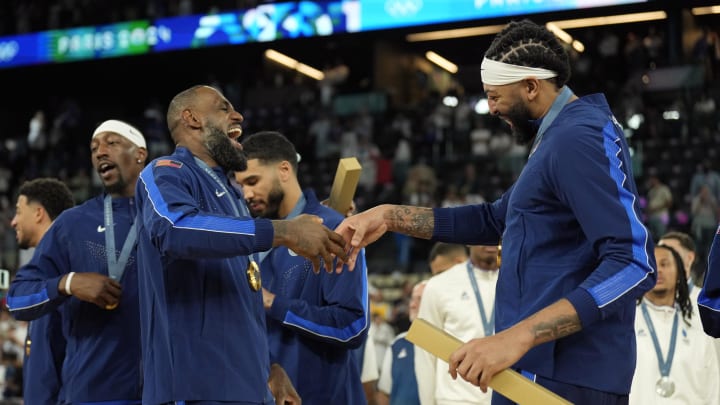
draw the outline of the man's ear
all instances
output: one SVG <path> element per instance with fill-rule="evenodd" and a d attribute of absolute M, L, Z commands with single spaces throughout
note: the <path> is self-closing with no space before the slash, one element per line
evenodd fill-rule
<path fill-rule="evenodd" d="M 277 168 L 279 176 L 281 181 L 286 181 L 292 177 L 293 173 L 293 169 L 291 164 L 287 161 L 283 161 L 278 164 Z"/>
<path fill-rule="evenodd" d="M 540 86 L 539 79 L 531 77 L 524 80 L 524 85 L 528 100 L 533 101 L 538 95 Z"/>
<path fill-rule="evenodd" d="M 38 203 L 34 209 L 34 219 L 35 223 L 41 223 L 44 219 L 45 217 L 49 217 L 49 215 L 42 205 Z"/>
<path fill-rule="evenodd" d="M 147 150 L 146 148 L 138 147 L 136 150 L 135 158 L 137 163 L 142 164 L 144 165 L 146 161 L 148 155 Z"/>
<path fill-rule="evenodd" d="M 187 126 L 194 129 L 200 129 L 202 125 L 199 118 L 191 109 L 187 108 L 188 109 L 183 110 L 181 115 L 183 123 Z"/>

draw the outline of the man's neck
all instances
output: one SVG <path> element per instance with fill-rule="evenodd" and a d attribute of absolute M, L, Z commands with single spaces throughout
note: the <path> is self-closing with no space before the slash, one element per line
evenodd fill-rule
<path fill-rule="evenodd" d="M 489 271 L 493 271 L 498 270 L 497 264 L 497 260 L 474 261 L 470 259 L 471 264 L 476 268 L 483 270 Z"/>
<path fill-rule="evenodd" d="M 282 218 L 286 218 L 293 210 L 299 201 L 302 195 L 302 191 L 299 184 L 295 184 L 288 187 L 284 192 L 284 197 L 282 202 L 278 211 L 278 215 Z"/>
<path fill-rule="evenodd" d="M 657 306 L 664 306 L 673 307 L 675 302 L 674 297 L 674 291 L 663 290 L 665 291 L 656 291 L 658 292 L 652 291 L 648 292 L 645 297 L 653 304 Z"/>

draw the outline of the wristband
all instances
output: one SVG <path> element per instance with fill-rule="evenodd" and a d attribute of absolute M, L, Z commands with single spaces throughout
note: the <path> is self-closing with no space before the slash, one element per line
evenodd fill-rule
<path fill-rule="evenodd" d="M 73 277 L 75 274 L 75 272 L 70 272 L 67 276 L 65 282 L 64 289 L 66 294 L 68 295 L 72 295 L 71 288 L 71 281 Z"/>

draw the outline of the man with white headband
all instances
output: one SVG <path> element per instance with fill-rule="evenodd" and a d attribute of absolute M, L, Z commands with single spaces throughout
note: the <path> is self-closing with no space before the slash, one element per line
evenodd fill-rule
<path fill-rule="evenodd" d="M 636 358 L 634 324 L 636 299 L 655 285 L 656 275 L 652 240 L 642 222 L 628 147 L 622 131 L 601 93 L 578 98 L 565 85 L 571 75 L 567 53 L 550 31 L 529 21 L 512 22 L 497 35 L 484 57 L 482 77 L 492 113 L 509 124 L 518 144 L 532 143 L 529 160 L 514 185 L 497 202 L 450 208 L 428 208 L 384 204 L 348 218 L 337 229 L 356 250 L 378 239 L 387 230 L 438 241 L 476 245 L 497 244 L 502 236 L 503 258 L 496 290 L 495 335 L 471 340 L 450 356 L 449 371 L 486 391 L 493 375 L 510 367 L 576 404 L 627 404 Z M 497 392 L 493 392 L 493 404 L 512 403 Z"/>
<path fill-rule="evenodd" d="M 146 142 L 141 132 L 127 123 L 116 120 L 108 120 L 99 125 L 92 135 L 90 146 L 92 164 L 104 186 L 104 193 L 60 214 L 38 245 L 31 261 L 20 269 L 10 287 L 7 303 L 12 315 L 19 319 L 30 321 L 59 308 L 67 341 L 65 359 L 62 370 L 63 396 L 59 402 L 71 404 L 111 402 L 120 405 L 141 404 L 142 383 L 140 343 L 138 286 L 136 256 L 135 206 L 133 198 L 138 177 L 147 159 Z"/>

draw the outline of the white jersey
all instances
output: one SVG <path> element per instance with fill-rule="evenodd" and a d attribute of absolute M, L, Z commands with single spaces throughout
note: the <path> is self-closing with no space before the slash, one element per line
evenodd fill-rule
<path fill-rule="evenodd" d="M 428 280 L 422 296 L 418 317 L 423 319 L 465 342 L 486 335 L 474 289 L 468 274 L 467 261 L 456 265 Z M 491 388 L 485 394 L 479 388 L 465 381 L 460 377 L 455 380 L 449 375 L 447 363 L 418 348 L 416 358 L 416 366 L 421 405 L 449 404 L 460 405 L 491 404 Z M 494 311 L 495 291 L 499 271 L 491 271 L 473 268 L 473 272 L 484 307 L 485 319 L 490 320 Z"/>
<path fill-rule="evenodd" d="M 691 318 L 689 326 L 680 316 L 678 323 L 676 344 L 669 376 L 675 387 L 674 393 L 668 397 L 663 397 L 656 392 L 656 383 L 661 377 L 658 361 L 651 334 L 640 307 L 638 306 L 635 322 L 635 330 L 637 342 L 637 362 L 629 399 L 630 405 L 662 405 L 671 404 L 716 405 L 720 404 L 720 372 L 712 339 L 704 333 L 697 313 Z M 643 299 L 656 332 L 663 359 L 667 358 L 674 316 L 677 308 L 666 306 L 656 306 L 647 300 Z"/>

